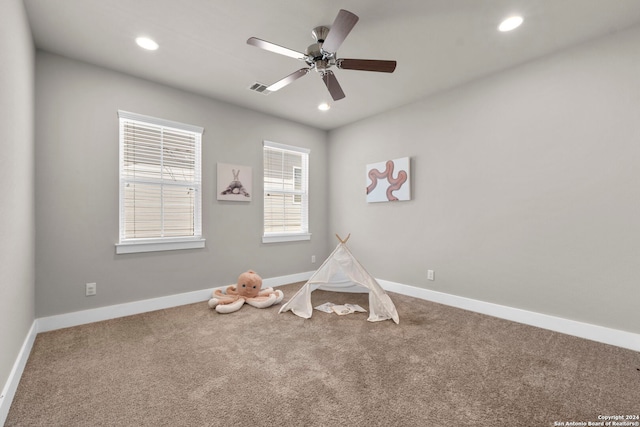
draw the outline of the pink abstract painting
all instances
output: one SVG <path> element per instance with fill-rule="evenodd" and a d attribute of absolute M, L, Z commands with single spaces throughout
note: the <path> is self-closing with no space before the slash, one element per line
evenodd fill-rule
<path fill-rule="evenodd" d="M 367 182 L 366 192 L 367 196 L 367 202 L 378 202 L 401 201 L 411 200 L 410 181 L 410 157 L 403 158 L 370 164 L 366 166 Z"/>

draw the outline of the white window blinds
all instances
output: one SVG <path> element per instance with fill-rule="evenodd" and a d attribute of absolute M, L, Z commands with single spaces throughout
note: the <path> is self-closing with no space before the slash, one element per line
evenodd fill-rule
<path fill-rule="evenodd" d="M 201 237 L 201 146 L 202 128 L 122 111 L 119 111 L 120 133 L 120 243 L 149 239 L 158 240 L 194 239 Z"/>
<path fill-rule="evenodd" d="M 263 149 L 264 167 L 264 233 L 263 242 L 276 241 L 309 239 L 308 212 L 308 174 L 309 150 L 302 148 L 264 141 Z"/>

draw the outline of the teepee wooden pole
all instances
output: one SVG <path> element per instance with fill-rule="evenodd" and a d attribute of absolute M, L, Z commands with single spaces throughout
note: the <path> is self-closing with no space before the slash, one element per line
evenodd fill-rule
<path fill-rule="evenodd" d="M 349 240 L 350 236 L 350 232 L 348 235 L 345 239 L 342 239 L 337 233 L 335 234 L 337 238 L 342 244 L 347 244 L 345 243 Z"/>

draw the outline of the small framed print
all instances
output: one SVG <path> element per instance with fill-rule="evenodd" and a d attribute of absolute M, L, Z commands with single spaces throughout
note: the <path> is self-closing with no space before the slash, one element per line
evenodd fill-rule
<path fill-rule="evenodd" d="M 248 166 L 237 165 L 222 163 L 217 163 L 217 200 L 238 201 L 244 202 L 251 201 L 252 195 L 252 169 Z"/>

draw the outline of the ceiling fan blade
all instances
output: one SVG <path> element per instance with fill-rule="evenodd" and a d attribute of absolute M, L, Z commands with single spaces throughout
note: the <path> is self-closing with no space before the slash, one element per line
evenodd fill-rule
<path fill-rule="evenodd" d="M 264 40 L 252 37 L 247 40 L 247 44 L 269 51 L 301 60 L 305 60 L 306 56 L 305 54 L 268 42 Z"/>
<path fill-rule="evenodd" d="M 275 83 L 267 87 L 267 91 L 274 92 L 288 85 L 294 81 L 304 76 L 309 72 L 309 68 L 303 68 L 296 71 Z"/>
<path fill-rule="evenodd" d="M 335 53 L 360 18 L 347 10 L 341 9 L 338 14 L 323 44 L 322 49 L 326 52 Z"/>
<path fill-rule="evenodd" d="M 396 61 L 388 60 L 377 60 L 355 59 L 339 59 L 336 64 L 338 68 L 342 69 L 355 70 L 368 71 L 392 73 L 396 67 Z"/>
<path fill-rule="evenodd" d="M 322 78 L 334 101 L 340 100 L 345 97 L 345 95 L 340 86 L 333 72 L 329 70 L 322 74 Z"/>

